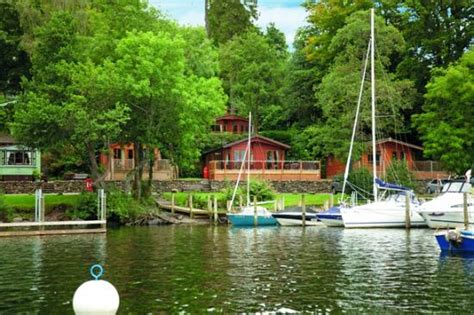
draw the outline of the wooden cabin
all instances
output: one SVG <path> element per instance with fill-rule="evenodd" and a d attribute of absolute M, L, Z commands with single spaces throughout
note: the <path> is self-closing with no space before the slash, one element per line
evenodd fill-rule
<path fill-rule="evenodd" d="M 320 161 L 285 161 L 286 151 L 290 149 L 290 146 L 266 137 L 256 135 L 251 137 L 250 174 L 252 178 L 256 178 L 268 180 L 313 180 L 320 179 Z M 229 143 L 204 153 L 202 159 L 204 164 L 203 173 L 203 177 L 215 180 L 236 180 L 241 169 L 242 169 L 242 176 L 246 176 L 248 169 L 245 153 L 248 142 L 248 138 Z"/>
<path fill-rule="evenodd" d="M 442 170 L 438 162 L 418 160 L 422 155 L 423 147 L 390 138 L 378 140 L 376 146 L 376 169 L 378 176 L 383 176 L 392 162 L 396 160 L 406 160 L 410 170 L 413 171 L 417 179 L 445 178 L 450 174 Z M 330 155 L 327 159 L 326 168 L 326 176 L 329 178 L 343 174 L 345 169 L 345 161 L 337 160 L 334 156 Z M 353 168 L 365 167 L 372 171 L 373 159 L 372 148 L 368 145 L 366 152 L 362 155 L 360 160 L 353 163 Z"/>
<path fill-rule="evenodd" d="M 105 179 L 110 181 L 117 180 L 124 180 L 131 171 L 135 169 L 135 161 L 134 157 L 135 151 L 134 144 L 122 144 L 117 143 L 109 145 L 109 153 L 101 153 L 100 158 L 100 164 L 106 169 L 107 175 Z M 153 180 L 168 180 L 175 179 L 177 176 L 176 168 L 171 164 L 169 160 L 163 159 L 161 158 L 161 154 L 158 148 L 154 148 Z M 148 165 L 145 165 L 143 175 L 143 179 L 148 179 Z"/>
<path fill-rule="evenodd" d="M 17 180 L 31 180 L 36 177 L 39 178 L 41 171 L 41 154 L 39 150 L 29 148 L 19 143 L 9 134 L 0 134 L 0 180 L 8 181 Z"/>
<path fill-rule="evenodd" d="M 215 132 L 225 132 L 237 134 L 242 134 L 248 132 L 248 119 L 237 115 L 231 114 L 227 114 L 217 118 L 216 123 L 211 129 Z"/>

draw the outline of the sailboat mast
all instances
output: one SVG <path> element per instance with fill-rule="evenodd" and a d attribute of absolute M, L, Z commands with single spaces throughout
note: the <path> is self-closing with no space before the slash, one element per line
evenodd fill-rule
<path fill-rule="evenodd" d="M 371 50 L 370 48 L 371 56 L 371 100 L 372 122 L 372 148 L 373 170 L 373 188 L 374 200 L 376 203 L 378 199 L 377 192 L 377 186 L 375 180 L 377 176 L 376 169 L 376 136 L 375 113 L 375 71 L 374 56 L 375 49 L 374 14 L 374 10 L 372 7 L 371 12 Z"/>
<path fill-rule="evenodd" d="M 247 206 L 250 206 L 250 177 L 251 157 L 251 132 L 252 134 L 251 125 L 251 112 L 249 112 L 249 116 L 248 135 L 248 159 L 247 178 Z"/>

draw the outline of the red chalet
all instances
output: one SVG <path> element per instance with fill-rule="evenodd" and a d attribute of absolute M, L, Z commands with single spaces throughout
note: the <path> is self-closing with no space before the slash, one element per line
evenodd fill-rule
<path fill-rule="evenodd" d="M 272 139 L 259 135 L 255 135 L 251 137 L 250 174 L 252 178 L 256 178 L 270 180 L 316 180 L 321 178 L 319 161 L 285 161 L 286 151 L 290 149 L 290 146 Z M 248 137 L 243 139 L 229 143 L 203 153 L 202 159 L 204 164 L 204 177 L 214 180 L 236 180 L 241 168 L 242 169 L 242 176 L 246 176 L 248 169 L 247 165 L 242 166 L 245 152 L 248 142 Z M 248 120 L 240 116 L 228 114 L 215 120 L 217 124 L 212 130 L 220 132 L 240 133 L 238 134 L 248 133 Z"/>
<path fill-rule="evenodd" d="M 117 143 L 109 145 L 109 150 L 108 154 L 104 153 L 100 153 L 100 163 L 106 170 L 106 175 L 105 180 L 123 180 L 135 169 L 134 150 L 134 144 L 119 144 Z M 153 180 L 168 180 L 176 178 L 176 169 L 171 164 L 169 160 L 161 159 L 161 155 L 159 149 L 155 148 L 154 153 L 155 158 L 153 168 Z M 148 179 L 148 165 L 146 165 L 143 174 L 144 179 Z"/>
<path fill-rule="evenodd" d="M 394 160 L 406 160 L 410 170 L 413 171 L 417 179 L 442 178 L 449 175 L 441 169 L 439 162 L 429 161 L 421 161 L 416 159 L 416 157 L 421 156 L 423 149 L 422 147 L 390 138 L 380 140 L 376 142 L 376 169 L 379 176 L 383 175 Z M 334 156 L 329 156 L 327 160 L 326 173 L 328 178 L 344 173 L 345 163 L 334 158 Z M 354 168 L 365 167 L 372 171 L 372 163 L 373 159 L 372 150 L 367 150 L 362 156 L 360 160 L 355 162 L 353 165 Z"/>

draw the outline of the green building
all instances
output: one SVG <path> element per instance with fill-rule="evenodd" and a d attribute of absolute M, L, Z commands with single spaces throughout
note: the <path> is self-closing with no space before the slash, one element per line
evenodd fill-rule
<path fill-rule="evenodd" d="M 0 134 L 0 180 L 6 181 L 9 180 L 32 180 L 35 175 L 41 174 L 41 155 L 38 150 L 29 148 L 18 143 L 9 134 Z"/>

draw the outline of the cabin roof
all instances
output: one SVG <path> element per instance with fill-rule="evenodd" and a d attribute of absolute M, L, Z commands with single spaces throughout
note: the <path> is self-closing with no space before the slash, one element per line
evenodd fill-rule
<path fill-rule="evenodd" d="M 376 142 L 377 145 L 382 144 L 389 142 L 395 143 L 400 145 L 412 148 L 418 150 L 423 151 L 423 147 L 412 144 L 398 140 L 397 140 L 390 137 L 388 138 L 381 139 Z"/>
<path fill-rule="evenodd" d="M 251 141 L 252 143 L 257 141 L 269 143 L 282 148 L 286 150 L 291 148 L 290 146 L 275 140 L 259 135 L 255 135 L 251 137 Z M 210 153 L 223 149 L 229 148 L 241 143 L 249 141 L 248 140 L 248 138 L 243 138 L 243 139 L 228 143 L 216 148 L 207 151 L 203 153 L 204 155 Z"/>
<path fill-rule="evenodd" d="M 217 118 L 216 117 L 216 121 L 229 120 L 238 120 L 248 122 L 248 119 L 244 117 L 233 114 L 226 114 L 224 115 Z"/>
<path fill-rule="evenodd" d="M 3 145 L 14 144 L 18 142 L 9 134 L 5 133 L 0 133 L 0 145 Z"/>

